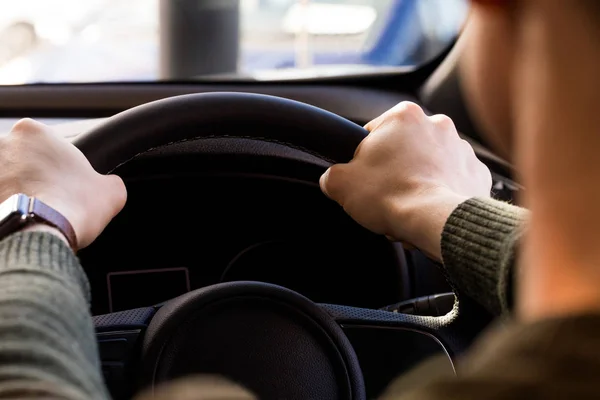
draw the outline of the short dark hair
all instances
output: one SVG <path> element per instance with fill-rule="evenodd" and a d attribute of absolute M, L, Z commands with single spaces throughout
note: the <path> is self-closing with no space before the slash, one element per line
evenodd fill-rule
<path fill-rule="evenodd" d="M 577 0 L 580 6 L 587 15 L 594 17 L 596 21 L 600 24 L 600 1 L 598 0 Z"/>

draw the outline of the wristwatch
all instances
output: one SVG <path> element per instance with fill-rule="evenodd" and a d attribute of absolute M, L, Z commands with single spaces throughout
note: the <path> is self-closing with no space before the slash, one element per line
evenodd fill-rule
<path fill-rule="evenodd" d="M 34 197 L 30 197 L 24 194 L 15 194 L 0 204 L 0 240 L 13 233 L 18 231 L 23 228 L 34 223 L 39 223 L 47 225 L 57 229 L 65 236 L 73 250 L 77 251 L 77 240 L 76 235 L 69 221 L 60 213 L 51 207 Z"/>

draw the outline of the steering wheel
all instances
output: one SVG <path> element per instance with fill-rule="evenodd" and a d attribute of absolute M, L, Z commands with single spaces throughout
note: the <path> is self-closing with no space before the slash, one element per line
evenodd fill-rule
<path fill-rule="evenodd" d="M 151 307 L 94 317 L 97 331 L 105 340 L 100 342 L 100 351 L 109 341 L 114 357 L 127 364 L 133 359 L 141 360 L 139 375 L 142 385 L 153 385 L 192 373 L 219 373 L 243 384 L 262 398 L 319 399 L 366 399 L 365 386 L 357 356 L 341 326 L 362 325 L 411 330 L 435 337 L 452 358 L 464 350 L 484 325 L 476 306 L 459 295 L 452 311 L 443 317 L 417 316 L 338 305 L 316 304 L 297 293 L 278 286 L 255 282 L 234 282 L 215 285 L 190 292 L 171 301 L 158 309 Z M 270 96 L 240 93 L 212 93 L 178 96 L 144 104 L 111 117 L 94 129 L 77 137 L 74 143 L 85 155 L 98 172 L 107 173 L 137 156 L 152 149 L 177 142 L 213 137 L 234 137 L 273 142 L 304 151 L 332 163 L 347 162 L 352 159 L 355 149 L 368 133 L 365 129 L 337 115 L 303 103 Z M 134 339 L 142 343 L 140 357 L 133 349 Z M 114 337 L 120 339 L 118 350 Z"/>

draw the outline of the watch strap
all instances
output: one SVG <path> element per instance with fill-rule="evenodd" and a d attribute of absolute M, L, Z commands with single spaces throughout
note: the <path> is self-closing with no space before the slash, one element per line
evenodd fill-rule
<path fill-rule="evenodd" d="M 77 238 L 74 229 L 68 220 L 59 212 L 34 197 L 29 197 L 29 205 L 28 212 L 29 216 L 33 221 L 51 226 L 57 229 L 65 236 L 71 247 L 75 252 L 77 249 Z"/>

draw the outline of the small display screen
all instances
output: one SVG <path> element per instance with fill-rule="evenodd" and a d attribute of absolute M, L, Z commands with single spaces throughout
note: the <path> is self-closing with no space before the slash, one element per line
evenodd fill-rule
<path fill-rule="evenodd" d="M 107 276 L 109 305 L 110 312 L 114 312 L 143 307 L 152 306 L 171 299 L 190 291 L 189 273 L 187 268 L 181 267 L 181 268 L 129 271 L 109 273 Z"/>

